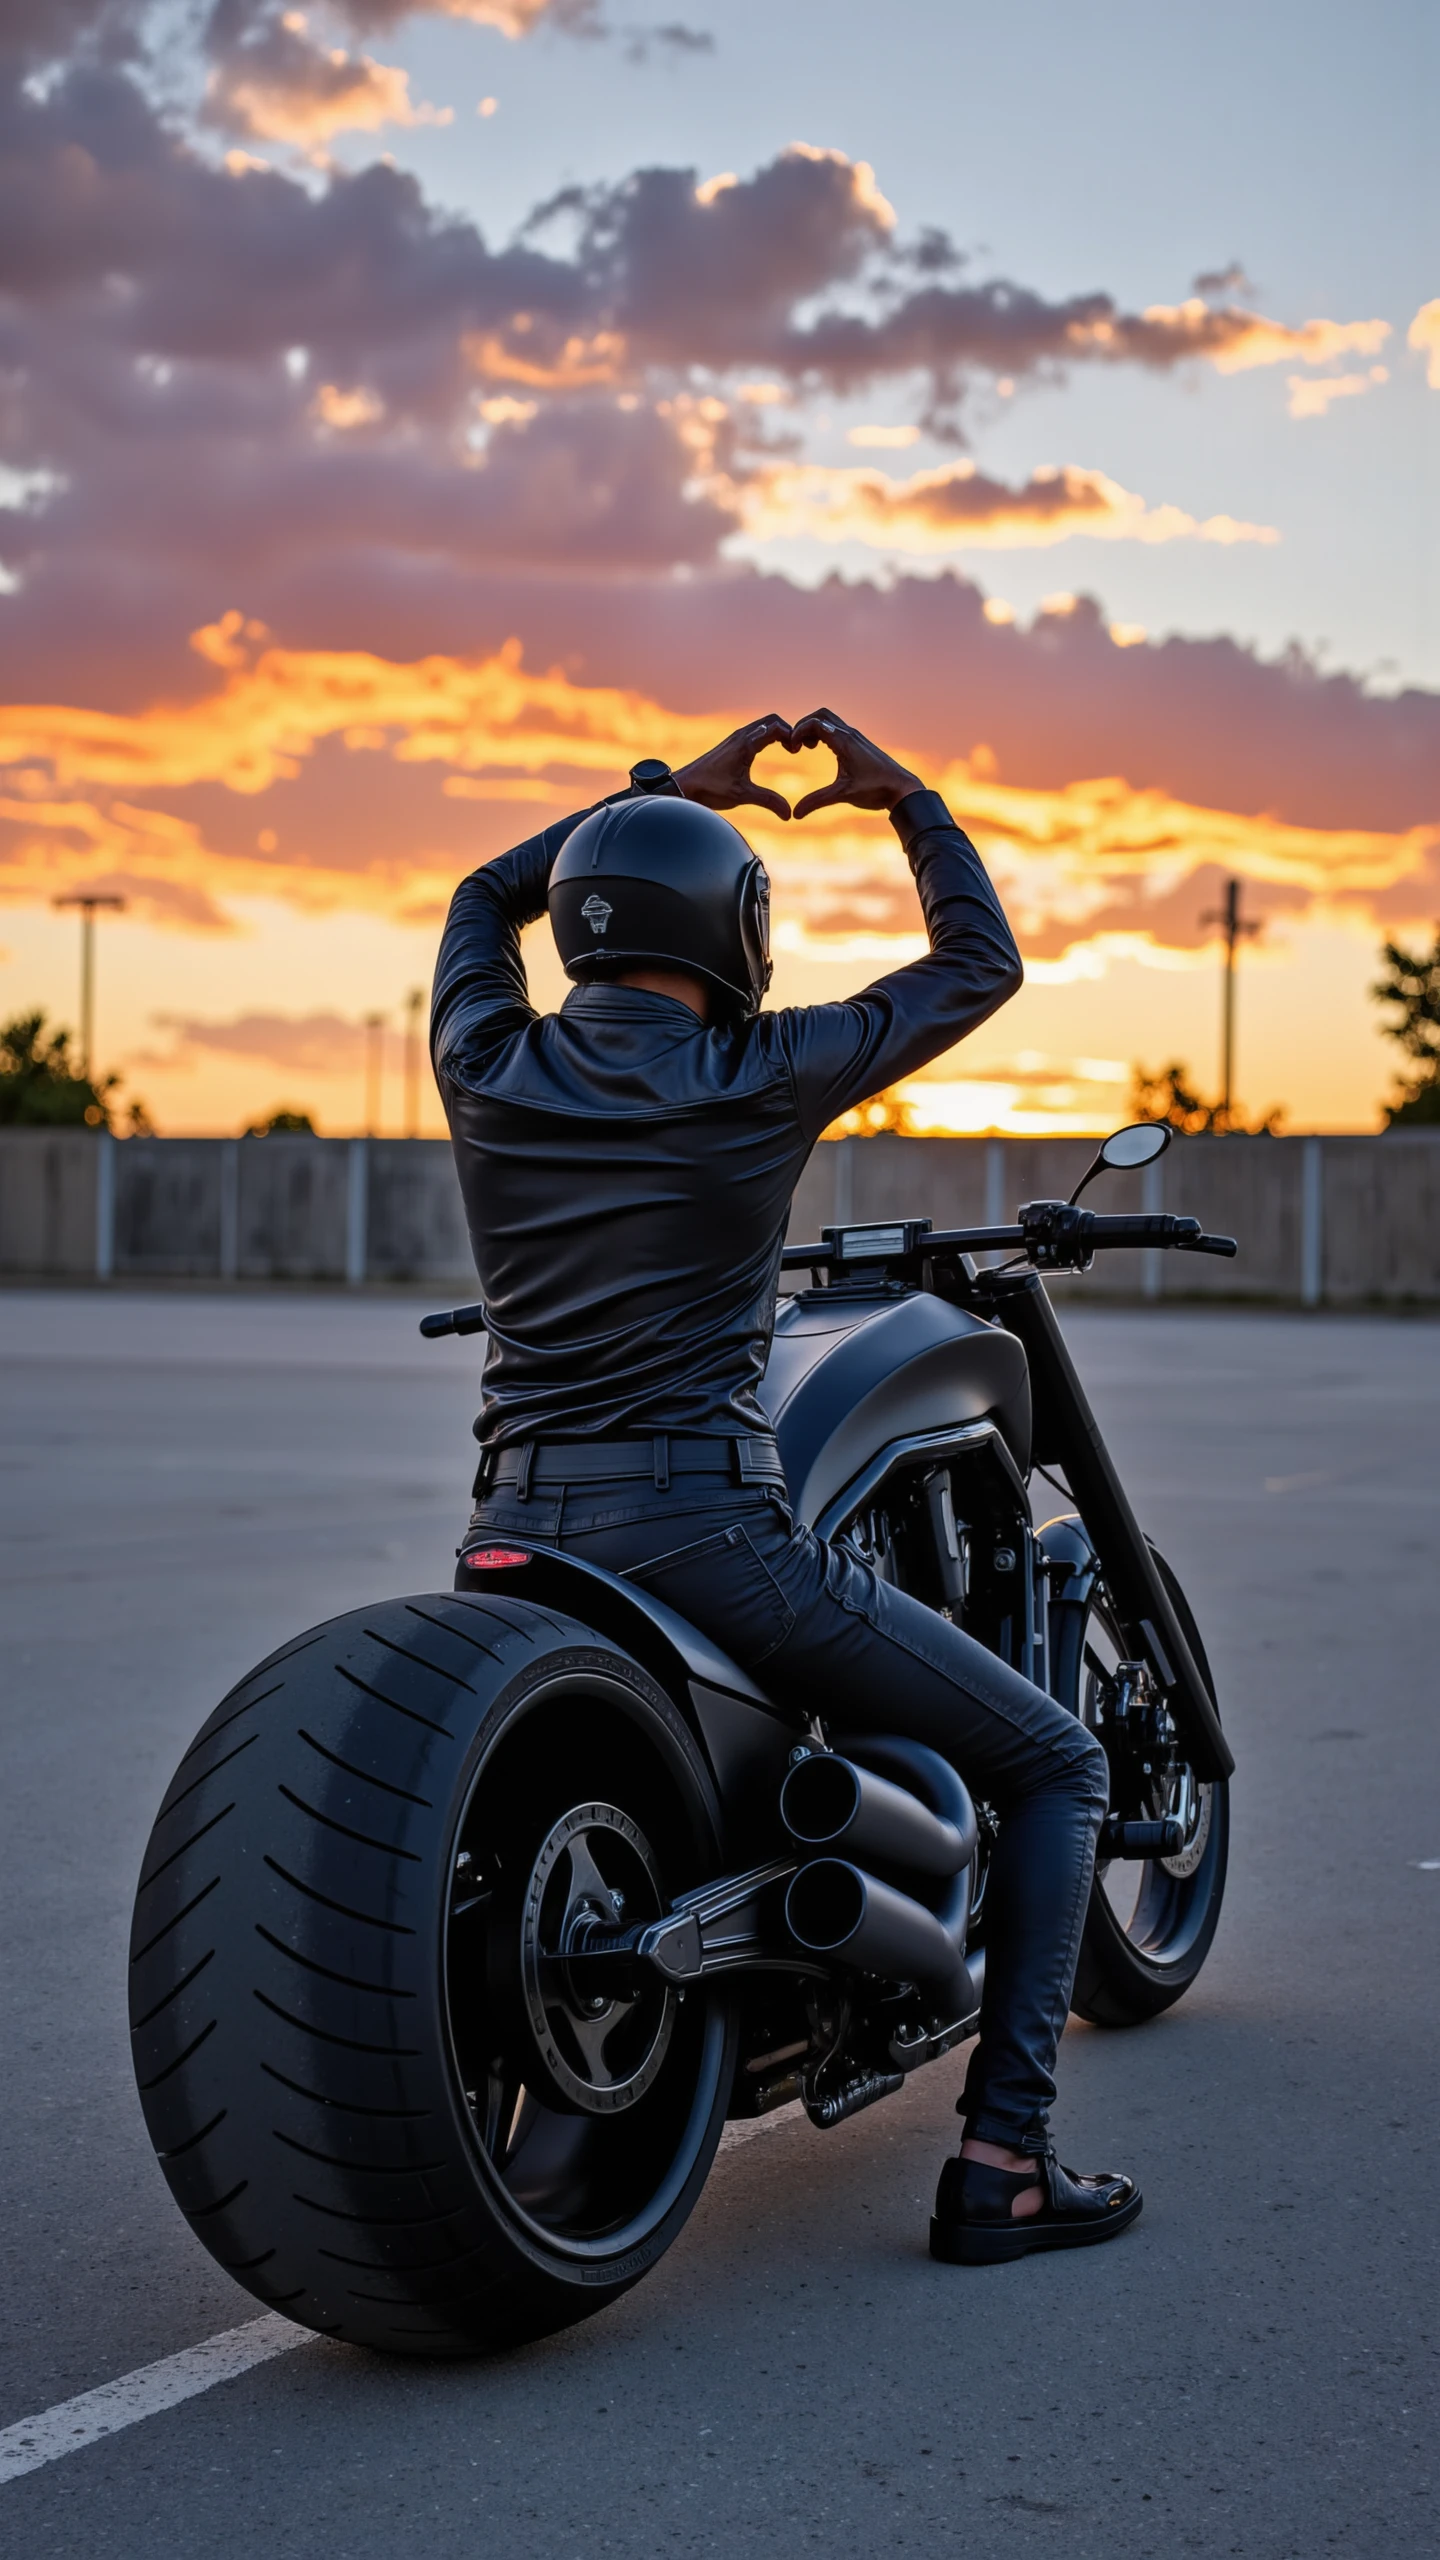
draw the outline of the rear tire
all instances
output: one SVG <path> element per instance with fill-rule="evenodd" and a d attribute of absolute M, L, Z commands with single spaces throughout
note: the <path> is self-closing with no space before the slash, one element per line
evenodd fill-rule
<path fill-rule="evenodd" d="M 1164 2012 L 1189 1990 L 1207 1959 L 1220 1917 L 1228 1866 L 1229 1798 L 1226 1781 L 1198 1784 L 1190 1778 L 1195 1809 L 1194 1837 L 1178 1859 L 1097 1864 L 1072 1993 L 1071 2011 L 1093 2025 L 1109 2028 L 1134 2027 Z M 1056 1695 L 1087 1723 L 1092 1722 L 1092 1683 L 1126 1650 L 1101 1591 L 1088 1607 L 1064 1610 L 1069 1620 L 1056 1651 Z M 1213 1702 L 1214 1683 L 1203 1644 L 1183 1592 L 1165 1560 L 1155 1551 L 1155 1561 Z M 1157 1801 L 1146 1812 L 1155 1815 L 1174 1809 Z"/>
<path fill-rule="evenodd" d="M 271 1656 L 219 1706 L 182 1762 L 157 1817 L 137 1894 L 130 1967 L 134 2058 L 146 2122 L 173 2195 L 205 2247 L 256 2299 L 315 2330 L 394 2353 L 453 2354 L 500 2348 L 583 2319 L 632 2286 L 671 2245 L 697 2199 L 721 2133 L 734 2064 L 733 2004 L 714 1994 L 653 1994 L 587 2007 L 541 1937 L 608 1902 L 641 1918 L 719 1870 L 717 1804 L 699 1748 L 672 1702 L 637 1662 L 575 1621 L 502 1597 L 449 1594 L 389 1601 L 329 1622 Z"/>

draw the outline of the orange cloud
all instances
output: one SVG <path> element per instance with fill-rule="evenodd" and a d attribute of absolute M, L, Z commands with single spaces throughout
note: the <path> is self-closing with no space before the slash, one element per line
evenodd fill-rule
<path fill-rule="evenodd" d="M 568 392 L 616 382 L 625 373 L 628 360 L 626 342 L 618 333 L 602 329 L 588 335 L 573 333 L 562 338 L 552 329 L 538 326 L 533 314 L 522 312 L 509 323 L 505 332 L 469 332 L 460 341 L 466 362 L 476 376 L 487 381 L 507 381 L 539 390 Z"/>
<path fill-rule="evenodd" d="M 1287 385 L 1290 395 L 1288 406 L 1290 416 L 1299 419 L 1325 415 L 1332 403 L 1338 399 L 1365 395 L 1374 387 L 1388 382 L 1388 368 L 1374 364 L 1367 372 L 1320 379 L 1308 379 L 1303 376 L 1289 376 Z"/>
<path fill-rule="evenodd" d="M 1430 387 L 1440 391 L 1440 297 L 1428 302 L 1418 310 L 1407 331 L 1407 342 L 1410 347 L 1427 355 L 1427 379 Z"/>
<path fill-rule="evenodd" d="M 1137 790 L 1120 777 L 1077 781 L 1053 792 L 1005 785 L 960 762 L 942 769 L 936 783 L 963 824 L 978 837 L 1024 858 L 1022 875 L 1033 889 L 1041 884 L 1043 865 L 1049 874 L 1047 903 L 1064 890 L 1085 895 L 1097 872 L 1157 881 L 1209 862 L 1256 879 L 1299 887 L 1321 897 L 1345 890 L 1377 888 L 1423 872 L 1427 859 L 1440 842 L 1440 827 L 1422 826 L 1392 832 L 1298 826 L 1267 816 L 1206 808 L 1155 790 Z"/>
<path fill-rule="evenodd" d="M 877 450 L 890 449 L 905 449 L 919 440 L 920 428 L 913 423 L 890 425 L 876 424 L 852 426 L 847 432 L 847 442 L 856 448 Z"/>
<path fill-rule="evenodd" d="M 557 673 L 536 676 L 523 669 L 518 640 L 483 661 L 441 656 L 400 663 L 361 652 L 292 650 L 265 644 L 265 635 L 234 612 L 194 635 L 197 651 L 225 672 L 221 688 L 197 701 L 125 715 L 60 706 L 0 706 L 0 764 L 46 764 L 59 780 L 169 790 L 205 781 L 256 794 L 294 773 L 321 739 L 349 734 L 356 747 L 385 742 L 400 761 L 444 761 L 462 770 L 496 764 L 534 773 L 555 765 L 606 774 L 645 751 L 684 761 L 715 735 L 713 715 L 676 715 L 619 688 L 579 687 Z"/>
<path fill-rule="evenodd" d="M 1347 354 L 1376 354 L 1391 334 L 1389 322 L 1379 319 L 1342 323 L 1318 318 L 1294 327 L 1230 306 L 1218 310 L 1197 296 L 1176 306 L 1149 306 L 1136 321 L 1106 317 L 1073 321 L 1066 335 L 1076 352 L 1125 351 L 1153 362 L 1193 354 L 1207 356 L 1223 374 L 1286 362 L 1321 365 Z"/>
<path fill-rule="evenodd" d="M 384 414 L 383 405 L 374 394 L 363 388 L 345 389 L 328 382 L 320 386 L 311 405 L 313 414 L 321 425 L 342 432 L 378 422 Z"/>
<path fill-rule="evenodd" d="M 882 236 L 896 229 L 897 212 L 878 186 L 872 165 L 864 161 L 851 161 L 844 151 L 795 141 L 788 145 L 783 156 L 791 162 L 814 164 L 839 175 L 848 198 Z M 696 184 L 693 191 L 696 202 L 707 209 L 743 186 L 737 172 L 726 171 Z"/>
<path fill-rule="evenodd" d="M 514 834 L 614 787 L 642 752 L 680 764 L 734 722 L 735 712 L 680 713 L 633 689 L 579 685 L 561 672 L 530 673 L 514 641 L 493 656 L 393 662 L 368 653 L 282 649 L 233 613 L 195 636 L 219 681 L 204 697 L 127 716 L 64 705 L 0 707 L 0 758 L 13 779 L 0 808 L 0 894 L 38 904 L 61 885 L 117 886 L 160 920 L 197 930 L 225 926 L 224 898 L 280 897 L 306 908 L 340 903 L 397 917 L 438 910 L 473 844 L 422 850 L 402 825 L 392 852 L 383 823 L 360 848 L 337 816 L 317 854 L 287 854 L 300 837 L 284 820 L 221 852 L 212 821 L 144 804 L 145 794 L 221 793 L 252 802 L 328 757 L 330 804 L 352 756 L 386 758 L 394 771 L 433 766 L 441 801 L 517 802 Z M 1202 805 L 1110 776 L 1047 789 L 1000 782 L 988 751 L 928 770 L 997 873 L 1022 935 L 1054 955 L 1119 932 L 1166 949 L 1176 941 L 1166 905 L 1198 874 L 1240 872 L 1285 905 L 1346 901 L 1420 916 L 1433 900 L 1440 828 L 1322 828 Z M 836 809 L 793 831 L 753 811 L 741 819 L 775 869 L 781 947 L 882 967 L 921 947 L 918 909 L 904 861 L 880 824 Z M 793 794 L 812 780 L 776 750 L 769 777 Z"/>
<path fill-rule="evenodd" d="M 251 798 L 296 779 L 319 747 L 333 741 L 349 754 L 386 754 L 398 765 L 446 765 L 451 796 L 571 807 L 615 786 L 642 753 L 682 763 L 715 738 L 716 716 L 671 713 L 637 694 L 525 671 L 517 641 L 482 661 L 441 656 L 403 664 L 356 652 L 290 651 L 267 645 L 264 633 L 234 613 L 194 635 L 194 645 L 222 674 L 218 689 L 196 701 L 122 715 L 67 706 L 0 706 L 0 765 L 11 770 L 12 790 L 0 803 L 0 896 L 40 904 L 66 882 L 114 886 L 161 922 L 215 929 L 230 923 L 215 896 L 286 898 L 306 907 L 336 903 L 410 915 L 447 898 L 459 865 L 441 868 L 399 846 L 392 857 L 306 861 L 287 859 L 264 829 L 253 853 L 218 852 L 195 820 L 134 805 L 134 794 L 180 792 L 211 784 Z"/>
<path fill-rule="evenodd" d="M 1152 507 L 1103 473 L 1073 466 L 1040 468 L 1014 488 L 989 477 L 967 458 L 899 480 L 875 468 L 842 468 L 787 462 L 765 465 L 744 479 L 717 481 L 713 489 L 739 512 L 746 531 L 761 539 L 803 535 L 830 542 L 848 540 L 913 555 L 947 553 L 963 549 L 1049 546 L 1077 536 L 1153 544 L 1188 539 L 1225 544 L 1279 541 L 1277 530 L 1219 515 L 1201 521 L 1174 505 Z"/>
<path fill-rule="evenodd" d="M 427 4 L 435 13 L 476 24 L 492 27 L 513 40 L 518 40 L 530 32 L 548 15 L 563 25 L 567 16 L 572 20 L 582 19 L 588 13 L 582 10 L 557 8 L 554 0 L 427 0 Z"/>
<path fill-rule="evenodd" d="M 207 35 L 212 61 L 202 112 L 205 122 L 253 137 L 291 144 L 322 160 L 324 143 L 339 132 L 451 124 L 454 111 L 413 102 L 406 72 L 366 55 L 320 44 L 312 35 L 307 14 L 236 0 L 236 6 L 215 13 Z M 490 26 L 513 39 L 522 38 L 546 18 L 563 31 L 598 36 L 604 32 L 593 0 L 378 0 L 335 0 L 334 14 L 354 32 L 367 33 L 423 11 Z M 229 167 L 257 166 L 240 153 L 229 155 Z M 663 39 L 685 38 L 686 30 L 655 30 Z M 480 100 L 479 115 L 494 113 L 494 97 Z"/>
<path fill-rule="evenodd" d="M 311 41 L 305 15 L 293 11 L 265 30 L 262 39 L 233 51 L 212 73 L 206 92 L 207 119 L 257 139 L 284 142 L 312 151 L 339 132 L 450 124 L 454 111 L 413 102 L 406 71 L 339 48 L 322 49 Z"/>
<path fill-rule="evenodd" d="M 1198 911 L 1216 900 L 1196 890 L 1235 873 L 1260 886 L 1269 905 L 1296 910 L 1333 901 L 1373 909 L 1398 898 L 1410 914 L 1425 915 L 1435 895 L 1440 826 L 1394 832 L 1313 828 L 1184 802 L 1160 791 L 1135 789 L 1120 777 L 1087 779 L 1053 790 L 1006 785 L 991 778 L 984 753 L 935 770 L 933 783 L 981 850 L 1004 896 L 1028 963 L 1038 951 L 1069 975 L 1094 939 L 1155 959 L 1202 945 Z M 854 969 L 892 965 L 926 948 L 918 904 L 903 858 L 843 809 L 825 813 L 794 834 L 761 817 L 745 821 L 775 875 L 778 951 L 833 960 Z"/>
<path fill-rule="evenodd" d="M 0 893 L 16 903 L 45 905 L 57 889 L 79 884 L 96 893 L 121 895 L 151 921 L 197 931 L 230 931 L 232 922 L 211 892 L 219 867 L 197 827 L 168 813 L 134 808 L 116 800 L 104 808 L 85 798 L 59 799 L 37 795 L 0 798 Z"/>
<path fill-rule="evenodd" d="M 364 1065 L 367 1037 L 365 1021 L 353 1021 L 330 1010 L 298 1016 L 275 1013 L 249 1013 L 224 1022 L 157 1012 L 152 1018 L 156 1027 L 174 1034 L 172 1051 L 139 1054 L 133 1064 L 168 1070 L 189 1067 L 197 1051 L 263 1061 L 296 1074 L 345 1074 Z"/>

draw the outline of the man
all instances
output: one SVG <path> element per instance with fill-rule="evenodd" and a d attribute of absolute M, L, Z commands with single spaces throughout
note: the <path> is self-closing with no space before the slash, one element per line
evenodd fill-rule
<path fill-rule="evenodd" d="M 792 1521 L 773 1435 L 756 1393 L 769 1347 L 784 1226 L 793 1187 L 817 1138 L 834 1117 L 951 1046 L 1017 991 L 1021 960 L 979 857 L 938 796 L 852 727 L 822 709 L 792 727 L 772 713 L 678 771 L 638 764 L 630 791 L 554 826 L 474 874 L 457 889 L 439 956 L 431 1036 L 488 1317 L 475 1532 L 529 1533 L 642 1583 L 732 1652 L 778 1699 L 821 1700 L 832 1731 L 893 1725 L 939 1748 L 999 1814 L 980 2038 L 966 2078 L 962 2151 L 943 2168 L 930 2239 L 935 2256 L 971 2264 L 1107 2239 L 1137 2217 L 1142 2198 L 1128 2177 L 1074 2177 L 1056 2164 L 1046 2115 L 1106 1801 L 1105 1755 L 1077 1720 L 960 1630 Z M 838 777 L 799 802 L 796 819 L 835 802 L 888 813 L 911 862 L 931 952 L 841 1003 L 761 1013 L 770 972 L 764 867 L 719 811 L 756 804 L 787 820 L 786 802 L 750 779 L 754 756 L 774 744 L 833 750 Z M 546 910 L 574 989 L 557 1016 L 529 1008 L 518 935 Z"/>

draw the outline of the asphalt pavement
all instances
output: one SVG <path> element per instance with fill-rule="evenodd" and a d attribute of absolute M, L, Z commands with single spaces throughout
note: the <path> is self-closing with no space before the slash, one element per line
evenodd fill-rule
<path fill-rule="evenodd" d="M 924 2248 L 936 2167 L 955 2138 L 956 2059 L 917 2074 L 902 2096 L 825 2135 L 788 2121 L 726 2152 L 680 2244 L 620 2306 L 561 2338 L 495 2362 L 404 2366 L 316 2341 L 0 2486 L 0 2552 L 325 2560 L 652 2560 L 652 2556 L 967 2551 L 979 2560 L 1166 2560 L 1195 2551 L 1258 2560 L 1370 2560 L 1437 2551 L 1436 2028 L 1440 1976 L 1439 1327 L 1424 1321 L 1158 1310 L 1076 1314 L 1067 1330 L 1138 1511 L 1180 1572 L 1209 1645 L 1238 1759 L 1230 1888 L 1218 1943 L 1195 1991 L 1160 2023 L 1122 2036 L 1071 2026 L 1061 2054 L 1061 2157 L 1136 2172 L 1148 2199 L 1139 2227 L 1107 2249 L 980 2271 L 934 2266 Z M 248 1665 L 301 1626 L 378 1594 L 446 1587 L 473 1463 L 474 1345 L 419 1342 L 414 1301 L 383 1296 L 1 1293 L 4 2141 L 0 2429 L 258 2316 L 178 2218 L 148 2149 L 128 2068 L 124 1982 L 129 1902 L 151 1816 L 172 1767 L 211 1705 Z"/>

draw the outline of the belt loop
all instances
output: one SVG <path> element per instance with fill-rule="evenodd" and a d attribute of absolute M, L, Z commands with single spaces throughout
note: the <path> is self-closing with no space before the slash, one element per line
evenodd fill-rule
<path fill-rule="evenodd" d="M 749 1438 L 745 1435 L 737 1435 L 732 1442 L 732 1451 L 735 1479 L 738 1484 L 743 1486 L 750 1481 L 749 1468 Z"/>
<path fill-rule="evenodd" d="M 523 1502 L 529 1499 L 531 1474 L 536 1452 L 535 1443 L 527 1442 L 520 1448 L 516 1482 L 516 1498 Z"/>
<path fill-rule="evenodd" d="M 661 1433 L 655 1436 L 653 1442 L 653 1463 L 654 1481 L 657 1491 L 668 1491 L 670 1487 L 670 1450 L 669 1435 Z"/>

